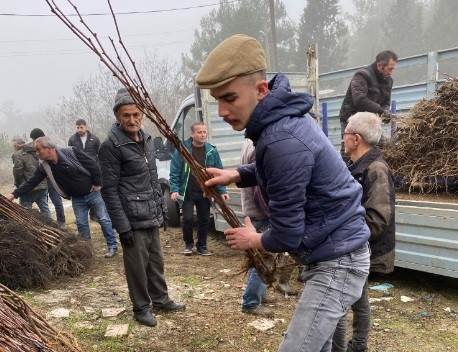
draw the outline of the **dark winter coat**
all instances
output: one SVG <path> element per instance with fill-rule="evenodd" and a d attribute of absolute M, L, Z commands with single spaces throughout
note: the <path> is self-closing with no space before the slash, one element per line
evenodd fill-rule
<path fill-rule="evenodd" d="M 375 63 L 357 71 L 353 77 L 348 88 L 340 110 L 339 117 L 341 122 L 346 122 L 350 116 L 358 112 L 372 112 L 377 114 L 381 114 L 386 110 L 390 111 L 391 94 L 393 83 L 392 77 L 385 77 L 377 71 Z"/>
<path fill-rule="evenodd" d="M 84 152 L 73 147 L 73 151 L 75 155 L 82 167 L 87 170 L 87 174 L 78 170 L 71 164 L 59 158 L 57 164 L 48 163 L 54 178 L 56 182 L 66 195 L 70 197 L 82 197 L 89 194 L 93 185 L 98 186 L 100 185 L 100 169 L 96 161 Z M 13 195 L 17 198 L 31 191 L 41 182 L 46 182 L 47 174 L 41 162 L 37 167 L 32 177 L 13 192 Z"/>
<path fill-rule="evenodd" d="M 87 131 L 87 136 L 86 143 L 83 149 L 83 144 L 80 135 L 77 133 L 73 134 L 69 139 L 68 146 L 72 146 L 78 148 L 76 149 L 82 150 L 93 158 L 98 162 L 98 154 L 100 146 L 100 141 L 97 136 L 96 136 L 89 131 Z"/>
<path fill-rule="evenodd" d="M 354 177 L 363 187 L 363 193 L 362 204 L 366 211 L 365 217 L 371 233 L 369 240 L 371 251 L 371 271 L 386 273 L 393 271 L 394 267 L 395 233 L 395 190 L 393 177 L 389 168 L 382 156 L 379 148 L 373 148 L 362 156 L 354 163 L 349 166 L 349 170 Z"/>
<path fill-rule="evenodd" d="M 182 196 L 185 197 L 187 188 L 189 181 L 190 171 L 191 171 L 189 166 L 176 150 L 172 157 L 170 168 L 169 185 L 170 193 L 177 192 Z M 223 166 L 218 152 L 215 146 L 205 142 L 204 146 L 205 162 L 204 168 L 213 167 L 223 169 Z M 192 138 L 190 138 L 183 143 L 188 152 L 192 153 Z M 226 194 L 227 192 L 226 187 L 222 186 L 217 186 L 217 191 L 221 194 Z M 183 203 L 183 199 L 176 199 L 181 207 Z"/>
<path fill-rule="evenodd" d="M 29 143 L 24 145 L 19 149 L 13 153 L 12 157 L 13 163 L 14 186 L 19 187 L 32 177 L 39 163 L 33 143 Z M 46 180 L 42 180 L 33 190 L 40 190 L 47 189 L 48 187 Z"/>
<path fill-rule="evenodd" d="M 364 209 L 361 205 L 362 188 L 349 172 L 341 157 L 313 119 L 307 113 L 312 106 L 313 100 L 309 94 L 291 92 L 288 79 L 283 74 L 277 74 L 269 84 L 269 94 L 259 102 L 251 116 L 246 131 L 246 136 L 254 141 L 256 148 L 256 163 L 238 167 L 242 187 L 249 187 L 258 184 L 263 192 L 268 206 L 271 229 L 264 233 L 261 240 L 264 248 L 271 252 L 288 252 L 303 264 L 308 264 L 340 257 L 362 247 L 369 237 L 369 230 L 364 219 Z"/>
<path fill-rule="evenodd" d="M 99 151 L 99 157 L 102 173 L 102 196 L 104 200 L 114 227 L 119 234 L 132 230 L 141 230 L 161 226 L 163 222 L 163 215 L 167 210 L 160 185 L 158 181 L 155 150 L 151 136 L 141 130 L 142 142 L 138 143 L 125 134 L 120 124 L 115 124 L 111 129 L 106 139 L 102 144 Z"/>

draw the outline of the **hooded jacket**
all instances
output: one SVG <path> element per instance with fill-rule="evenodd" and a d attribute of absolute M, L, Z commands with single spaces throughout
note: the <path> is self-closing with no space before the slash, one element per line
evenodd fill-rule
<path fill-rule="evenodd" d="M 170 193 L 178 192 L 182 197 L 177 199 L 178 205 L 182 206 L 187 187 L 189 182 L 190 172 L 191 171 L 189 166 L 179 154 L 176 150 L 172 157 L 170 168 L 169 183 Z M 205 157 L 204 164 L 205 162 L 204 168 L 213 167 L 223 169 L 223 166 L 218 152 L 215 146 L 214 146 L 205 141 L 204 148 Z M 192 153 L 192 136 L 183 143 L 188 152 Z M 217 190 L 221 195 L 227 193 L 226 187 L 222 186 L 217 186 Z"/>
<path fill-rule="evenodd" d="M 33 143 L 29 143 L 22 146 L 21 148 L 14 152 L 12 156 L 13 164 L 14 185 L 18 188 L 33 176 L 36 169 L 39 163 Z M 33 190 L 42 190 L 48 188 L 47 182 L 48 181 L 44 180 L 37 185 Z"/>
<path fill-rule="evenodd" d="M 340 110 L 339 116 L 340 122 L 346 122 L 350 116 L 358 112 L 372 112 L 378 114 L 382 114 L 386 110 L 390 111 L 391 94 L 393 83 L 392 77 L 385 77 L 377 71 L 376 65 L 375 63 L 357 71 L 353 77 L 348 88 Z"/>
<path fill-rule="evenodd" d="M 307 113 L 313 105 L 313 98 L 305 93 L 291 93 L 288 79 L 282 74 L 277 74 L 269 83 L 269 94 L 258 103 L 249 120 L 245 135 L 254 141 L 256 148 L 256 163 L 238 167 L 241 178 L 239 186 L 248 187 L 259 184 L 268 205 L 271 229 L 263 233 L 261 240 L 263 247 L 270 252 L 282 252 L 287 251 L 298 261 L 304 265 L 340 257 L 362 247 L 369 237 L 369 231 L 364 218 L 364 209 L 361 205 L 362 188 L 351 175 L 341 157 L 313 119 Z"/>
<path fill-rule="evenodd" d="M 365 217 L 371 233 L 369 240 L 371 251 L 371 271 L 383 273 L 388 273 L 394 271 L 395 229 L 395 190 L 393 177 L 388 166 L 382 156 L 380 149 L 377 147 L 370 150 L 362 156 L 354 163 L 349 166 L 349 169 L 354 178 L 362 185 L 363 191 L 362 204 L 366 211 Z"/>
<path fill-rule="evenodd" d="M 121 126 L 116 123 L 111 129 L 106 139 L 102 144 L 99 151 L 99 158 L 102 174 L 102 187 L 101 192 L 111 219 L 117 232 L 121 234 L 131 230 L 142 230 L 154 227 L 160 227 L 163 223 L 163 214 L 168 211 L 163 197 L 162 190 L 158 181 L 155 150 L 151 136 L 142 130 L 140 131 L 143 142 L 138 143 L 125 134 Z"/>

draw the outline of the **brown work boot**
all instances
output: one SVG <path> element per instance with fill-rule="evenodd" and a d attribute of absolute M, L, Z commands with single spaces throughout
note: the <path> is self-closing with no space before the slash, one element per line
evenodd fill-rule
<path fill-rule="evenodd" d="M 265 317 L 268 318 L 273 318 L 273 314 L 272 310 L 269 309 L 260 304 L 260 305 L 254 308 L 248 308 L 242 307 L 242 312 L 247 314 Z"/>

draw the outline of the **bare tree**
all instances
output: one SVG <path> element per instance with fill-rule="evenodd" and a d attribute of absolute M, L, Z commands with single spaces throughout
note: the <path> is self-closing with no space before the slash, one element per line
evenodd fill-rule
<path fill-rule="evenodd" d="M 61 145 L 66 145 L 69 137 L 75 132 L 75 120 L 82 118 L 87 122 L 89 129 L 101 139 L 105 138 L 111 126 L 115 121 L 112 109 L 116 92 L 120 87 L 120 83 L 105 67 L 101 66 L 98 73 L 74 84 L 72 97 L 61 97 L 55 107 L 48 106 L 44 108 L 45 118 L 50 128 L 49 136 Z M 138 69 L 152 98 L 160 109 L 168 122 L 172 121 L 181 102 L 187 93 L 184 82 L 184 76 L 176 63 L 167 58 L 161 56 L 156 52 L 145 52 L 145 57 L 138 62 Z M 146 129 L 150 132 L 157 131 L 153 126 L 147 124 Z"/>

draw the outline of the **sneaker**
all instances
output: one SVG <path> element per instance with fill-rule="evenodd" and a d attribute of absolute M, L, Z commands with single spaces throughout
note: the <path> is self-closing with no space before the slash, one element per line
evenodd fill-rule
<path fill-rule="evenodd" d="M 247 314 L 265 317 L 269 318 L 273 318 L 274 314 L 273 314 L 272 310 L 269 309 L 260 304 L 255 308 L 250 308 L 242 307 L 242 312 Z"/>
<path fill-rule="evenodd" d="M 213 254 L 205 248 L 203 249 L 199 249 L 198 248 L 197 253 L 204 256 L 210 256 Z"/>
<path fill-rule="evenodd" d="M 186 304 L 182 303 L 177 303 L 173 301 L 170 301 L 170 302 L 164 305 L 160 306 L 154 306 L 153 304 L 152 311 L 157 312 L 174 312 L 185 311 L 186 307 Z"/>
<path fill-rule="evenodd" d="M 185 256 L 189 256 L 192 255 L 193 249 L 193 245 L 186 245 L 186 246 L 183 252 Z"/>
<path fill-rule="evenodd" d="M 148 310 L 147 310 L 145 311 L 144 311 L 137 313 L 134 314 L 134 319 L 138 321 L 140 324 L 148 326 L 153 327 L 157 325 L 157 321 L 155 316 Z"/>
<path fill-rule="evenodd" d="M 117 248 L 110 248 L 105 255 L 105 258 L 111 258 L 115 256 L 117 252 Z"/>

